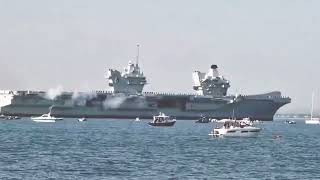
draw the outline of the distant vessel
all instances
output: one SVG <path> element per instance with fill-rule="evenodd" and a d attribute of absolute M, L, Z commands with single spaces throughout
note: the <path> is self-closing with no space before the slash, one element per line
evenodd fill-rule
<path fill-rule="evenodd" d="M 314 117 L 310 119 L 306 119 L 305 122 L 305 124 L 320 124 L 320 119 L 318 118 L 314 118 Z"/>
<path fill-rule="evenodd" d="M 206 117 L 202 116 L 203 117 L 199 117 L 201 118 L 194 122 L 197 123 L 209 123 L 210 121 L 210 119 Z"/>
<path fill-rule="evenodd" d="M 137 122 L 141 121 L 140 120 L 140 118 L 138 117 L 134 120 Z"/>
<path fill-rule="evenodd" d="M 106 78 L 111 89 L 110 91 L 74 92 L 64 92 L 52 98 L 48 98 L 48 93 L 43 91 L 0 91 L 0 113 L 7 115 L 30 116 L 37 116 L 46 113 L 48 107 L 54 105 L 52 112 L 55 116 L 79 118 L 85 116 L 89 118 L 112 118 L 135 119 L 139 114 L 139 118 L 148 119 L 152 118 L 155 113 L 162 112 L 169 114 L 179 119 L 185 119 L 196 120 L 202 115 L 211 119 L 221 120 L 229 117 L 233 110 L 236 117 L 241 119 L 247 117 L 267 121 L 273 120 L 274 115 L 280 107 L 291 102 L 291 98 L 283 97 L 279 91 L 257 95 L 228 95 L 227 92 L 230 86 L 230 82 L 224 76 L 220 75 L 217 65 L 212 65 L 208 73 L 203 73 L 195 70 L 192 75 L 194 83 L 193 88 L 196 94 L 177 93 L 143 92 L 143 88 L 147 84 L 147 80 L 139 65 L 139 47 L 136 62 L 129 61 L 128 66 L 121 72 L 117 70 L 109 69 Z"/>
<path fill-rule="evenodd" d="M 288 124 L 296 124 L 296 122 L 292 120 L 286 120 L 285 122 Z"/>
<path fill-rule="evenodd" d="M 83 118 L 79 118 L 78 121 L 81 122 L 87 121 L 87 120 L 84 116 Z"/>
<path fill-rule="evenodd" d="M 254 127 L 252 123 L 249 123 L 245 120 L 234 120 L 230 119 L 229 121 L 225 121 L 224 125 L 223 126 L 219 128 L 215 128 L 210 135 L 217 137 L 257 137 L 262 128 Z"/>
<path fill-rule="evenodd" d="M 36 122 L 55 122 L 59 120 L 63 120 L 62 118 L 58 118 L 54 117 L 49 114 L 43 114 L 42 116 L 38 117 L 31 117 L 32 120 Z"/>
<path fill-rule="evenodd" d="M 52 116 L 51 115 L 51 111 L 52 107 L 51 107 L 49 112 L 48 114 L 44 114 L 39 117 L 31 117 L 32 120 L 36 122 L 55 122 L 61 120 L 63 120 L 63 118 L 59 118 Z"/>
<path fill-rule="evenodd" d="M 310 119 L 305 119 L 305 123 L 308 124 L 320 124 L 320 119 L 318 118 L 313 117 L 314 102 L 314 93 L 312 93 L 312 99 L 311 114 Z"/>
<path fill-rule="evenodd" d="M 153 119 L 153 121 L 148 123 L 149 125 L 154 126 L 173 126 L 175 124 L 176 120 L 177 119 L 172 118 L 169 116 L 165 115 L 165 114 L 160 112 L 158 116 L 154 116 Z"/>
<path fill-rule="evenodd" d="M 6 116 L 5 119 L 8 120 L 17 120 L 21 118 L 18 116 Z"/>

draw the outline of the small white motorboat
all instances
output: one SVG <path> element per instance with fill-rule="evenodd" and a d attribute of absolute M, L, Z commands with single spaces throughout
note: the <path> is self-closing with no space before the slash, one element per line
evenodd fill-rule
<path fill-rule="evenodd" d="M 83 118 L 79 118 L 78 121 L 81 122 L 87 121 L 87 120 L 84 116 Z"/>
<path fill-rule="evenodd" d="M 54 122 L 58 121 L 63 120 L 63 118 L 59 118 L 52 116 L 51 115 L 51 111 L 53 106 L 48 109 L 50 109 L 48 114 L 43 114 L 42 116 L 38 117 L 31 117 L 32 120 L 36 122 Z"/>
<path fill-rule="evenodd" d="M 176 119 L 172 117 L 168 116 L 163 113 L 160 112 L 158 116 L 153 116 L 153 121 L 148 123 L 149 125 L 154 126 L 172 126 L 176 123 Z"/>
<path fill-rule="evenodd" d="M 222 127 L 213 129 L 213 131 L 209 135 L 217 137 L 257 137 L 262 128 L 254 127 L 252 123 L 248 123 L 248 120 L 233 120 L 231 119 L 228 121 L 225 120 L 224 124 Z"/>
<path fill-rule="evenodd" d="M 31 117 L 32 120 L 36 122 L 55 122 L 61 120 L 63 120 L 63 118 L 58 118 L 51 116 L 51 114 L 49 113 L 47 114 L 43 114 L 42 116 L 38 117 Z"/>
<path fill-rule="evenodd" d="M 136 122 L 140 122 L 141 121 L 139 117 L 138 116 L 135 120 Z"/>
<path fill-rule="evenodd" d="M 31 117 L 32 120 L 36 122 L 54 122 L 63 120 L 63 118 L 59 118 L 52 116 L 51 115 L 51 111 L 53 107 L 52 105 L 50 108 L 49 106 L 49 112 L 48 114 L 44 114 L 38 117 Z"/>

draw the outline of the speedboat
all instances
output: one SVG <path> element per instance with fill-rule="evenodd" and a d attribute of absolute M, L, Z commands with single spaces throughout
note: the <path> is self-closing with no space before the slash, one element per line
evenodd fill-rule
<path fill-rule="evenodd" d="M 87 121 L 87 120 L 84 116 L 83 118 L 79 118 L 78 121 L 81 122 Z"/>
<path fill-rule="evenodd" d="M 141 121 L 139 117 L 138 117 L 134 120 L 137 122 Z"/>
<path fill-rule="evenodd" d="M 172 118 L 173 117 L 168 116 L 163 113 L 160 112 L 158 116 L 153 116 L 153 121 L 148 123 L 149 125 L 154 126 L 172 126 L 176 123 L 176 119 Z"/>
<path fill-rule="evenodd" d="M 201 118 L 194 122 L 197 123 L 209 123 L 210 122 L 209 118 L 203 117 L 204 116 L 200 117 Z"/>
<path fill-rule="evenodd" d="M 288 124 L 296 124 L 296 122 L 292 120 L 286 120 L 285 122 Z"/>
<path fill-rule="evenodd" d="M 1 114 L 0 117 L 0 119 L 5 119 L 7 117 L 5 115 Z"/>
<path fill-rule="evenodd" d="M 32 120 L 36 122 L 55 122 L 61 120 L 63 120 L 63 118 L 59 118 L 51 116 L 51 112 L 47 113 L 49 114 L 43 114 L 42 116 L 38 117 L 31 117 Z"/>
<path fill-rule="evenodd" d="M 31 117 L 32 120 L 36 122 L 54 122 L 58 121 L 63 120 L 63 118 L 59 118 L 52 116 L 51 117 L 51 113 L 53 106 L 49 107 L 49 112 L 48 114 L 44 114 L 39 117 Z"/>
<path fill-rule="evenodd" d="M 213 130 L 210 135 L 217 137 L 256 137 L 259 133 L 261 130 L 261 128 L 255 127 L 254 127 L 252 123 L 248 123 L 248 121 L 246 120 L 234 120 L 230 119 L 229 121 L 225 121 L 222 127 L 213 129 Z"/>

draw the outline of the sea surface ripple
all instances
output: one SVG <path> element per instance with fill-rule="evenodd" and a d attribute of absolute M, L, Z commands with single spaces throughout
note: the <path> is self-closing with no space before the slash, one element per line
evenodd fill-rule
<path fill-rule="evenodd" d="M 166 128 L 152 127 L 147 125 L 147 121 L 136 122 L 132 120 L 112 120 L 90 119 L 86 122 L 79 122 L 75 119 L 66 119 L 60 122 L 52 123 L 36 123 L 27 118 L 19 120 L 0 120 L 0 179 L 126 179 L 247 179 L 320 179 L 319 169 L 320 159 L 320 126 L 314 125 L 305 125 L 303 121 L 297 121 L 297 125 L 289 125 L 284 123 L 285 119 L 259 124 L 263 129 L 258 138 L 214 138 L 207 135 L 216 124 L 197 124 L 192 121 L 178 121 L 174 127 Z"/>

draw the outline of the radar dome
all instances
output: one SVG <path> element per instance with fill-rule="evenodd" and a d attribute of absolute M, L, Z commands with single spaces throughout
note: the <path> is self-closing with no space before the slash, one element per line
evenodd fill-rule
<path fill-rule="evenodd" d="M 211 69 L 217 69 L 219 67 L 216 65 L 211 65 Z"/>

